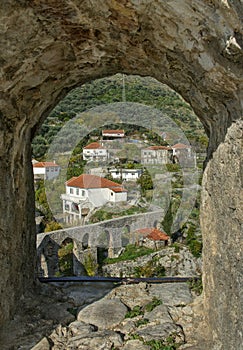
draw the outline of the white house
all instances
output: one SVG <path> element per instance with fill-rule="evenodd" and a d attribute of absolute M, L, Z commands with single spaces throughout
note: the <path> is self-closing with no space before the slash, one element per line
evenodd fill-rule
<path fill-rule="evenodd" d="M 141 170 L 143 169 L 110 169 L 109 171 L 112 177 L 115 179 L 123 180 L 128 181 L 136 181 L 141 175 L 143 171 Z"/>
<path fill-rule="evenodd" d="M 125 133 L 123 129 L 105 129 L 107 130 L 102 130 L 102 135 L 103 139 L 107 139 L 112 140 L 117 139 L 121 139 L 125 137 Z"/>
<path fill-rule="evenodd" d="M 42 179 L 47 180 L 53 179 L 57 177 L 59 175 L 61 168 L 59 165 L 54 162 L 38 162 L 34 161 L 32 162 L 33 166 L 34 180 L 37 181 Z"/>
<path fill-rule="evenodd" d="M 80 220 L 87 215 L 93 209 L 102 206 L 108 202 L 116 203 L 120 202 L 127 201 L 127 190 L 123 186 L 119 184 L 99 176 L 86 174 L 82 174 L 82 175 L 72 178 L 66 182 L 66 193 L 61 195 L 61 198 L 63 202 L 63 213 L 67 213 L 69 217 L 68 220 L 71 221 L 76 220 Z"/>
<path fill-rule="evenodd" d="M 142 164 L 167 164 L 172 162 L 172 148 L 168 146 L 151 146 L 141 150 L 141 160 Z"/>
<path fill-rule="evenodd" d="M 180 163 L 183 165 L 188 166 L 186 165 L 191 166 L 196 165 L 196 157 L 194 153 L 193 154 L 192 149 L 190 145 L 183 144 L 181 143 L 177 143 L 171 147 L 173 152 L 173 162 L 176 163 Z"/>
<path fill-rule="evenodd" d="M 93 142 L 83 148 L 83 160 L 94 161 L 99 161 L 103 162 L 107 161 L 109 157 L 109 153 L 107 149 L 102 145 L 98 142 Z"/>

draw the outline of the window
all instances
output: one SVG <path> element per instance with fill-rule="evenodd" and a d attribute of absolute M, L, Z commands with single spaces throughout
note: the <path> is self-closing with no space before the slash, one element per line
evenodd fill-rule
<path fill-rule="evenodd" d="M 69 204 L 65 204 L 65 210 L 69 211 L 70 209 L 70 205 Z"/>
<path fill-rule="evenodd" d="M 111 192 L 111 196 L 115 195 L 113 194 L 115 193 Z"/>
<path fill-rule="evenodd" d="M 70 194 L 73 194 L 73 188 L 70 188 Z"/>
<path fill-rule="evenodd" d="M 79 195 L 79 189 L 77 187 L 76 191 L 76 195 Z"/>
<path fill-rule="evenodd" d="M 82 196 L 85 197 L 85 190 L 82 190 Z"/>

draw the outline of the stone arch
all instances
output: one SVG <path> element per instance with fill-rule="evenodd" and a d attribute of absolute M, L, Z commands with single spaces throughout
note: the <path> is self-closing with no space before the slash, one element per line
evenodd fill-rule
<path fill-rule="evenodd" d="M 242 52 L 243 31 L 242 27 L 243 9 L 238 0 L 226 1 L 221 0 L 196 2 L 189 0 L 178 3 L 174 1 L 167 2 L 143 1 L 122 1 L 98 0 L 94 6 L 93 1 L 75 2 L 66 0 L 33 2 L 11 0 L 1 4 L 2 46 L 0 61 L 2 78 L 0 101 L 0 165 L 1 172 L 0 187 L 0 223 L 2 260 L 0 320 L 1 324 L 13 314 L 16 300 L 34 283 L 35 251 L 34 194 L 32 183 L 31 154 L 30 142 L 37 128 L 57 102 L 72 88 L 87 81 L 119 72 L 154 77 L 177 91 L 192 107 L 201 120 L 210 139 L 207 160 L 211 159 L 205 171 L 203 183 L 201 223 L 207 250 L 204 250 L 204 295 L 206 316 L 214 335 L 215 348 L 240 348 L 242 342 L 238 325 L 232 331 L 231 324 L 237 325 L 240 315 L 219 306 L 222 300 L 227 301 L 227 305 L 234 305 L 236 310 L 241 310 L 240 299 L 241 292 L 238 277 L 241 264 L 235 263 L 239 253 L 242 211 L 240 203 L 241 177 L 240 159 L 241 155 L 243 83 Z M 17 276 L 13 282 L 8 276 Z M 230 257 L 226 259 L 225 251 L 229 252 Z M 18 215 L 13 215 L 13 208 Z"/>
<path fill-rule="evenodd" d="M 89 246 L 89 235 L 90 237 L 89 233 L 86 232 L 86 234 L 85 232 L 82 238 L 82 249 L 84 250 L 88 248 Z"/>
<path fill-rule="evenodd" d="M 121 237 L 121 246 L 124 247 L 128 244 L 129 244 L 129 243 L 131 239 L 130 234 L 131 236 L 131 226 L 128 224 L 127 224 L 122 228 Z"/>
<path fill-rule="evenodd" d="M 60 245 L 53 239 L 50 236 L 46 236 L 42 241 L 39 247 L 38 246 L 37 257 L 37 262 L 38 276 L 48 277 L 49 276 L 55 276 L 55 275 L 58 271 L 58 251 L 60 247 Z"/>

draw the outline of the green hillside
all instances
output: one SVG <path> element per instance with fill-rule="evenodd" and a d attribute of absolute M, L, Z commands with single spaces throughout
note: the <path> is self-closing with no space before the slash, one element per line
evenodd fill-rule
<path fill-rule="evenodd" d="M 42 160 L 54 137 L 66 122 L 81 113 L 89 110 L 94 107 L 106 104 L 125 101 L 128 102 L 135 102 L 153 107 L 169 117 L 180 127 L 196 151 L 205 151 L 207 144 L 207 139 L 202 125 L 188 104 L 176 93 L 165 85 L 160 83 L 154 79 L 149 77 L 144 78 L 137 76 L 125 76 L 118 74 L 111 77 L 96 80 L 74 89 L 55 107 L 43 124 L 33 141 L 33 157 Z"/>

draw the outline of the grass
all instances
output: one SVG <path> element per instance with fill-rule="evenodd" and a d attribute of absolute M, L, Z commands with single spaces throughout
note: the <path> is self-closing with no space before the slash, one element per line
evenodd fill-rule
<path fill-rule="evenodd" d="M 121 261 L 132 260 L 133 260 L 139 257 L 153 253 L 154 251 L 153 249 L 144 247 L 140 247 L 135 245 L 130 244 L 128 245 L 127 245 L 124 251 L 119 257 L 115 258 L 106 258 L 104 261 L 105 264 L 111 264 L 116 263 Z"/>

